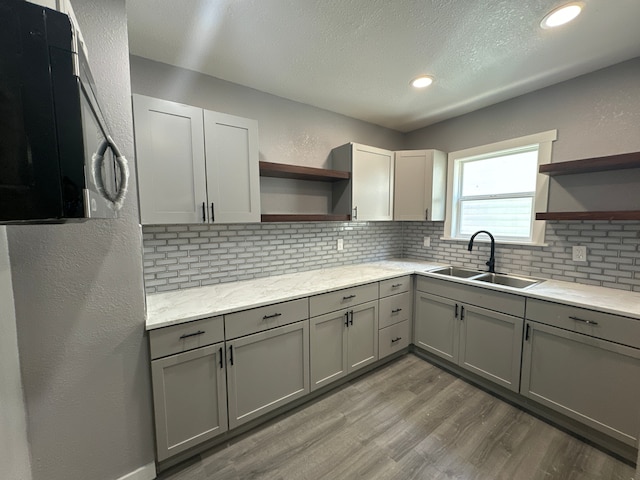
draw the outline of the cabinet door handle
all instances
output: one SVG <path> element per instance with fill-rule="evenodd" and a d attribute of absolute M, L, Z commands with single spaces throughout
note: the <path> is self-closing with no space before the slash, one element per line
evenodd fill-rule
<path fill-rule="evenodd" d="M 393 309 L 391 312 L 392 314 L 397 313 L 403 310 L 401 309 L 403 308 L 396 308 L 398 309 Z"/>
<path fill-rule="evenodd" d="M 231 345 L 229 346 L 230 358 L 230 364 L 233 365 L 234 365 L 233 352 L 233 346 Z"/>
<path fill-rule="evenodd" d="M 353 310 L 349 312 L 350 316 L 350 322 L 349 322 L 352 327 L 353 324 Z"/>
<path fill-rule="evenodd" d="M 429 209 L 427 208 L 425 211 L 425 220 L 428 220 L 428 213 Z"/>
<path fill-rule="evenodd" d="M 353 219 L 356 220 L 357 220 L 358 216 L 357 210 L 358 212 L 358 208 L 356 205 L 353 209 L 354 213 Z"/>
<path fill-rule="evenodd" d="M 355 294 L 351 294 L 353 295 L 343 296 L 343 300 L 348 300 L 356 297 L 356 295 Z"/>
<path fill-rule="evenodd" d="M 206 223 L 206 204 L 204 201 L 202 204 L 202 212 L 203 222 Z"/>
<path fill-rule="evenodd" d="M 461 306 L 460 313 L 460 320 L 462 321 L 464 318 L 464 306 Z"/>
<path fill-rule="evenodd" d="M 196 332 L 188 334 L 184 334 L 179 337 L 181 340 L 184 339 L 191 337 L 197 336 L 201 335 L 205 333 L 205 331 L 199 330 Z"/>
<path fill-rule="evenodd" d="M 392 288 L 397 288 L 403 285 L 401 284 L 403 283 L 397 283 L 399 284 L 394 284 L 393 283 Z"/>
<path fill-rule="evenodd" d="M 458 309 L 459 307 L 457 303 L 455 305 L 455 309 L 454 318 L 458 319 Z"/>
<path fill-rule="evenodd" d="M 282 313 L 275 313 L 271 315 L 267 315 L 263 316 L 263 320 L 274 318 L 278 317 L 282 315 Z"/>
<path fill-rule="evenodd" d="M 221 346 L 219 349 L 219 365 L 222 370 L 224 368 L 223 361 L 223 350 Z"/>
<path fill-rule="evenodd" d="M 396 338 L 391 340 L 391 342 L 392 344 L 397 342 L 401 340 L 403 338 L 401 337 L 396 337 Z"/>
<path fill-rule="evenodd" d="M 588 320 L 573 316 L 569 316 L 570 319 L 580 322 L 590 325 L 598 325 L 598 322 L 592 320 Z"/>
<path fill-rule="evenodd" d="M 345 312 L 345 325 L 348 329 L 349 325 L 349 312 L 347 312 L 349 311 Z"/>
<path fill-rule="evenodd" d="M 212 201 L 211 206 L 211 221 L 212 223 L 215 222 L 215 215 L 214 204 Z"/>
<path fill-rule="evenodd" d="M 527 323 L 526 327 L 525 336 L 525 341 L 528 341 L 530 337 L 530 324 Z"/>

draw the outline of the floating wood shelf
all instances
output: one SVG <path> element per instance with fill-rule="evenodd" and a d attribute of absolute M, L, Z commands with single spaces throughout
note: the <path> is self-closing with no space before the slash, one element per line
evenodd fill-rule
<path fill-rule="evenodd" d="M 261 214 L 261 222 L 304 222 L 308 221 L 310 222 L 333 221 L 351 221 L 351 215 L 319 214 Z"/>
<path fill-rule="evenodd" d="M 586 212 L 544 212 L 536 213 L 536 220 L 640 220 L 640 211 L 590 211 Z"/>
<path fill-rule="evenodd" d="M 640 168 L 640 152 L 629 153 L 609 156 L 562 162 L 540 165 L 539 169 L 539 173 L 553 176 L 597 172 L 636 168 Z"/>
<path fill-rule="evenodd" d="M 269 177 L 317 181 L 330 182 L 334 182 L 342 180 L 348 180 L 350 177 L 350 172 L 318 168 L 259 161 L 260 176 Z"/>

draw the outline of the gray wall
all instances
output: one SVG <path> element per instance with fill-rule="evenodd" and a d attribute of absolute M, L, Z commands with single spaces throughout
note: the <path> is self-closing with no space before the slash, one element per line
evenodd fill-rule
<path fill-rule="evenodd" d="M 27 440 L 26 416 L 20 372 L 13 291 L 6 233 L 6 228 L 0 226 L 0 306 L 0 373 L 0 462 L 3 478 L 18 480 L 31 480 L 31 470 L 29 452 Z"/>
<path fill-rule="evenodd" d="M 144 328 L 144 297 L 142 276 L 141 237 L 134 181 L 121 218 L 115 221 L 90 221 L 82 224 L 7 227 L 22 378 L 27 410 L 27 430 L 31 451 L 34 480 L 113 480 L 154 461 L 148 354 Z M 73 5 L 87 43 L 103 109 L 118 144 L 128 159 L 133 160 L 133 148 L 125 0 L 74 0 Z"/>

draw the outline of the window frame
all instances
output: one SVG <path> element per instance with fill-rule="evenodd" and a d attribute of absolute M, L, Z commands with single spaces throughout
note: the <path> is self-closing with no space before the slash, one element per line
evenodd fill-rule
<path fill-rule="evenodd" d="M 467 241 L 471 236 L 458 233 L 459 221 L 461 183 L 461 166 L 464 161 L 475 160 L 492 157 L 499 153 L 509 154 L 538 145 L 538 166 L 551 163 L 552 144 L 557 138 L 557 129 L 534 134 L 448 153 L 448 168 L 445 225 L 443 239 Z M 532 202 L 531 235 L 530 239 L 523 239 L 496 237 L 496 241 L 500 243 L 544 246 L 545 229 L 546 222 L 535 218 L 535 212 L 547 211 L 548 200 L 549 182 L 548 176 L 537 173 L 536 178 L 536 184 Z M 515 195 L 509 194 L 510 199 Z"/>

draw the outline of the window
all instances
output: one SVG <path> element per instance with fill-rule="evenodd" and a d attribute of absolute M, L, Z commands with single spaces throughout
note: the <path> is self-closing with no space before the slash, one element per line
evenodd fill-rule
<path fill-rule="evenodd" d="M 542 244 L 544 240 L 544 222 L 535 220 L 535 211 L 546 211 L 548 188 L 548 178 L 538 174 L 538 165 L 550 162 L 552 140 L 556 140 L 556 130 L 484 146 L 449 153 L 449 182 L 445 228 L 445 237 L 452 239 L 467 239 L 478 230 L 489 230 L 498 241 L 526 244 Z"/>

